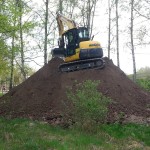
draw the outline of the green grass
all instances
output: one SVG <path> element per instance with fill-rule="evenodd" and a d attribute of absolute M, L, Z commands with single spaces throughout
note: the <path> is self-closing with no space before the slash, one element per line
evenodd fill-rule
<path fill-rule="evenodd" d="M 32 121 L 25 119 L 18 119 L 8 120 L 0 117 L 0 150 L 50 150 L 54 149 L 59 150 L 100 150 L 124 150 L 128 149 L 137 150 L 150 149 L 150 126 L 138 125 L 131 124 L 123 125 L 114 124 L 110 125 L 104 125 L 100 126 L 96 134 L 91 134 L 75 129 L 63 129 L 59 127 L 53 127 L 47 124 L 40 122 L 36 121 Z"/>
<path fill-rule="evenodd" d="M 4 94 L 0 93 L 0 97 Z"/>
<path fill-rule="evenodd" d="M 129 137 L 142 142 L 143 144 L 144 142 L 144 145 L 150 146 L 150 126 L 134 124 L 129 124 L 123 125 L 117 124 L 114 124 L 110 125 L 106 125 L 102 126 L 103 132 L 104 130 L 106 134 L 107 133 L 111 136 L 117 139 L 124 139 L 128 137 Z"/>
<path fill-rule="evenodd" d="M 145 89 L 146 90 L 150 92 L 150 79 L 137 79 L 137 81 L 136 81 L 138 85 Z"/>

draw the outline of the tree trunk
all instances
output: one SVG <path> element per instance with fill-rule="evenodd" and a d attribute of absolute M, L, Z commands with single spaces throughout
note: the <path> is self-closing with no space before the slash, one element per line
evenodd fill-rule
<path fill-rule="evenodd" d="M 92 37 L 93 25 L 95 13 L 96 8 L 97 0 L 94 0 L 96 1 L 92 1 L 94 2 L 93 7 L 93 11 L 91 19 L 91 26 L 90 29 L 91 27 L 90 32 L 90 37 Z"/>
<path fill-rule="evenodd" d="M 133 24 L 134 18 L 133 14 L 134 6 L 134 0 L 131 0 L 131 25 L 130 29 L 131 35 L 131 49 L 132 53 L 133 67 L 133 80 L 135 83 L 136 79 L 136 63 L 135 58 L 134 45 L 133 32 Z"/>
<path fill-rule="evenodd" d="M 91 6 L 91 2 L 92 1 L 88 0 L 87 9 L 87 26 L 89 33 L 90 31 L 91 23 L 91 8 L 92 10 Z M 90 32 L 89 34 L 91 36 Z"/>
<path fill-rule="evenodd" d="M 89 32 L 89 36 L 91 39 L 93 27 L 93 23 L 95 15 L 95 12 L 97 0 L 88 0 L 86 1 L 84 0 L 83 5 L 81 8 L 81 12 L 82 16 L 83 20 L 82 18 L 84 26 L 86 26 Z"/>
<path fill-rule="evenodd" d="M 110 0 L 108 0 L 108 2 L 109 14 L 108 13 L 109 17 L 108 20 L 109 18 L 108 22 L 109 20 L 108 29 L 108 57 L 110 60 L 110 52 L 111 38 L 111 9 Z"/>
<path fill-rule="evenodd" d="M 63 9 L 63 0 L 59 0 L 59 11 L 62 15 Z"/>
<path fill-rule="evenodd" d="M 117 65 L 120 69 L 120 65 L 119 54 L 119 27 L 118 18 L 119 20 L 118 11 L 118 0 L 116 0 L 116 4 L 115 2 L 116 8 L 116 40 L 117 54 Z"/>
<path fill-rule="evenodd" d="M 10 75 L 10 79 L 9 90 L 11 90 L 13 86 L 13 81 L 14 67 L 14 42 L 15 38 L 13 34 L 12 40 L 12 44 L 11 53 L 11 66 Z"/>
<path fill-rule="evenodd" d="M 46 8 L 45 17 L 45 35 L 44 48 L 44 64 L 47 64 L 47 38 L 48 34 L 47 36 L 48 24 L 48 0 L 46 0 L 45 4 Z"/>
<path fill-rule="evenodd" d="M 20 11 L 19 20 L 19 27 L 20 37 L 20 41 L 21 55 L 21 72 L 23 76 L 23 80 L 26 80 L 25 66 L 24 53 L 24 48 L 23 37 L 22 22 L 22 9 L 23 5 L 22 7 L 22 1 L 20 0 L 19 3 L 19 13 Z"/>

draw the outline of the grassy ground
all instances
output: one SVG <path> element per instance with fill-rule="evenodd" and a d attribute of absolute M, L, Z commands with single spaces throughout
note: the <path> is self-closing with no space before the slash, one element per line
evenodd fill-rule
<path fill-rule="evenodd" d="M 73 129 L 62 129 L 57 127 L 53 127 L 47 124 L 41 122 L 37 122 L 24 119 L 7 120 L 3 118 L 0 118 L 0 150 L 54 150 L 52 149 L 61 150 L 150 150 L 150 126 L 136 125 L 130 124 L 121 126 L 117 124 L 111 125 L 102 125 L 96 134 L 91 134 L 81 131 Z"/>

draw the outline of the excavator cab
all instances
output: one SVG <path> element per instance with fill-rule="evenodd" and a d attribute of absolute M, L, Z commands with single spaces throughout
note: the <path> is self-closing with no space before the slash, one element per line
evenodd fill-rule
<path fill-rule="evenodd" d="M 59 46 L 60 48 L 64 48 L 64 56 L 66 57 L 70 56 L 75 55 L 77 47 L 78 49 L 79 47 L 80 42 L 85 41 L 89 41 L 90 37 L 89 39 L 89 33 L 87 29 L 88 28 L 82 27 L 79 28 L 74 28 L 69 30 L 62 35 L 62 38 L 60 43 L 62 43 Z"/>

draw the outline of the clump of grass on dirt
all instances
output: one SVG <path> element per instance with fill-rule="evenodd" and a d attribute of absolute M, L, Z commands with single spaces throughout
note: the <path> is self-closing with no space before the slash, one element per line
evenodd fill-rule
<path fill-rule="evenodd" d="M 63 129 L 59 127 L 53 127 L 48 124 L 43 122 L 33 121 L 25 119 L 18 119 L 8 120 L 0 117 L 0 150 L 38 150 L 36 149 L 44 150 L 52 149 L 59 150 L 69 150 L 73 149 L 80 150 L 89 150 L 94 149 L 99 150 L 112 150 L 116 149 L 123 150 L 131 150 L 129 149 L 135 150 L 150 149 L 150 126 L 129 124 L 125 125 L 114 124 L 108 125 L 101 125 L 97 131 L 97 133 L 91 134 L 87 133 L 78 129 Z"/>
<path fill-rule="evenodd" d="M 107 115 L 108 109 L 108 105 L 111 101 L 110 98 L 109 98 L 105 96 L 97 90 L 98 86 L 100 83 L 100 81 L 98 80 L 93 81 L 91 80 L 87 80 L 81 83 L 76 83 L 74 88 L 72 89 L 68 89 L 67 94 L 68 99 L 70 99 L 71 100 L 73 104 L 73 108 L 71 109 L 72 119 L 74 123 L 75 121 L 75 125 L 80 126 L 78 127 L 83 128 L 83 130 L 92 132 L 95 131 L 96 125 L 98 125 L 100 123 L 104 123 Z"/>

